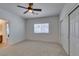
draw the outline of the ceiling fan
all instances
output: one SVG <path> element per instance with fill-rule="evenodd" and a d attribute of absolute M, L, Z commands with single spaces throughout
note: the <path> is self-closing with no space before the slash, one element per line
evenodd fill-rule
<path fill-rule="evenodd" d="M 42 9 L 37 9 L 33 8 L 33 3 L 29 3 L 29 6 L 27 7 L 22 6 L 18 5 L 17 7 L 19 7 L 27 10 L 23 13 L 26 14 L 28 12 L 30 12 L 34 14 L 35 14 L 34 11 L 42 11 Z"/>

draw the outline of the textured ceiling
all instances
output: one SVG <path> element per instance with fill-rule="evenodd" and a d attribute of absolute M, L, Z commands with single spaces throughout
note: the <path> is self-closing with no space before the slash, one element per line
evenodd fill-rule
<path fill-rule="evenodd" d="M 62 9 L 65 4 L 63 3 L 34 3 L 33 8 L 39 8 L 43 10 L 40 12 L 35 11 L 35 13 L 38 13 L 38 15 L 29 13 L 23 14 L 24 10 L 25 11 L 27 10 L 17 7 L 17 5 L 27 6 L 26 7 L 29 5 L 26 3 L 0 3 L 0 8 L 1 8 L 8 11 L 9 12 L 16 14 L 22 17 L 23 18 L 35 18 L 42 17 L 55 16 L 59 15 L 62 10 Z"/>

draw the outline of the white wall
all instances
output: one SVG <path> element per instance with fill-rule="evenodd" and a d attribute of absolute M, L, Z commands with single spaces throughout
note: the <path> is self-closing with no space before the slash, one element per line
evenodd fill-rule
<path fill-rule="evenodd" d="M 65 17 L 63 21 L 62 19 L 61 25 L 61 29 L 60 27 L 61 31 L 60 36 L 61 43 L 63 47 L 67 53 L 68 54 L 69 54 L 68 51 L 69 53 L 68 49 L 69 45 L 68 47 L 68 17 Z"/>
<path fill-rule="evenodd" d="M 38 40 L 52 42 L 58 42 L 59 44 L 59 18 L 57 17 L 47 17 L 49 18 L 44 18 L 34 19 L 30 19 L 26 21 L 27 25 L 26 23 L 26 38 L 29 40 Z M 40 34 L 36 34 L 33 32 L 34 28 L 33 28 L 35 23 L 36 25 L 38 23 L 49 23 L 49 33 L 47 34 L 43 34 L 45 33 L 41 34 L 40 32 Z"/>
<path fill-rule="evenodd" d="M 26 38 L 24 38 L 25 32 L 25 27 L 24 20 L 16 15 L 12 14 L 11 13 L 4 10 L 0 9 L 0 19 L 3 19 L 8 21 L 9 23 L 10 30 L 10 34 L 9 41 L 8 39 L 9 44 L 13 44 L 23 40 Z"/>

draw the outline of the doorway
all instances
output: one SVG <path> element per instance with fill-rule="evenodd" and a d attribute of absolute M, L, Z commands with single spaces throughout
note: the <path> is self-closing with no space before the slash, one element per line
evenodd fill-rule
<path fill-rule="evenodd" d="M 0 19 L 0 48 L 5 47 L 7 46 L 8 40 L 8 35 L 10 34 L 7 33 L 8 29 L 7 31 L 8 27 L 8 22 L 6 20 Z"/>

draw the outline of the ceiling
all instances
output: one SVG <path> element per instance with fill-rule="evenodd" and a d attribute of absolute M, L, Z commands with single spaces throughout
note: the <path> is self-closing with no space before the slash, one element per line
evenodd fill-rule
<path fill-rule="evenodd" d="M 35 18 L 42 17 L 55 16 L 59 15 L 62 9 L 65 4 L 63 3 L 34 3 L 33 8 L 39 8 L 43 10 L 40 12 L 35 11 L 35 13 L 38 13 L 38 15 L 29 13 L 23 14 L 24 10 L 25 11 L 27 10 L 17 7 L 17 5 L 25 6 L 28 7 L 28 3 L 0 3 L 0 8 L 1 8 L 10 12 L 18 15 L 21 16 L 21 17 L 26 19 L 27 18 Z"/>

